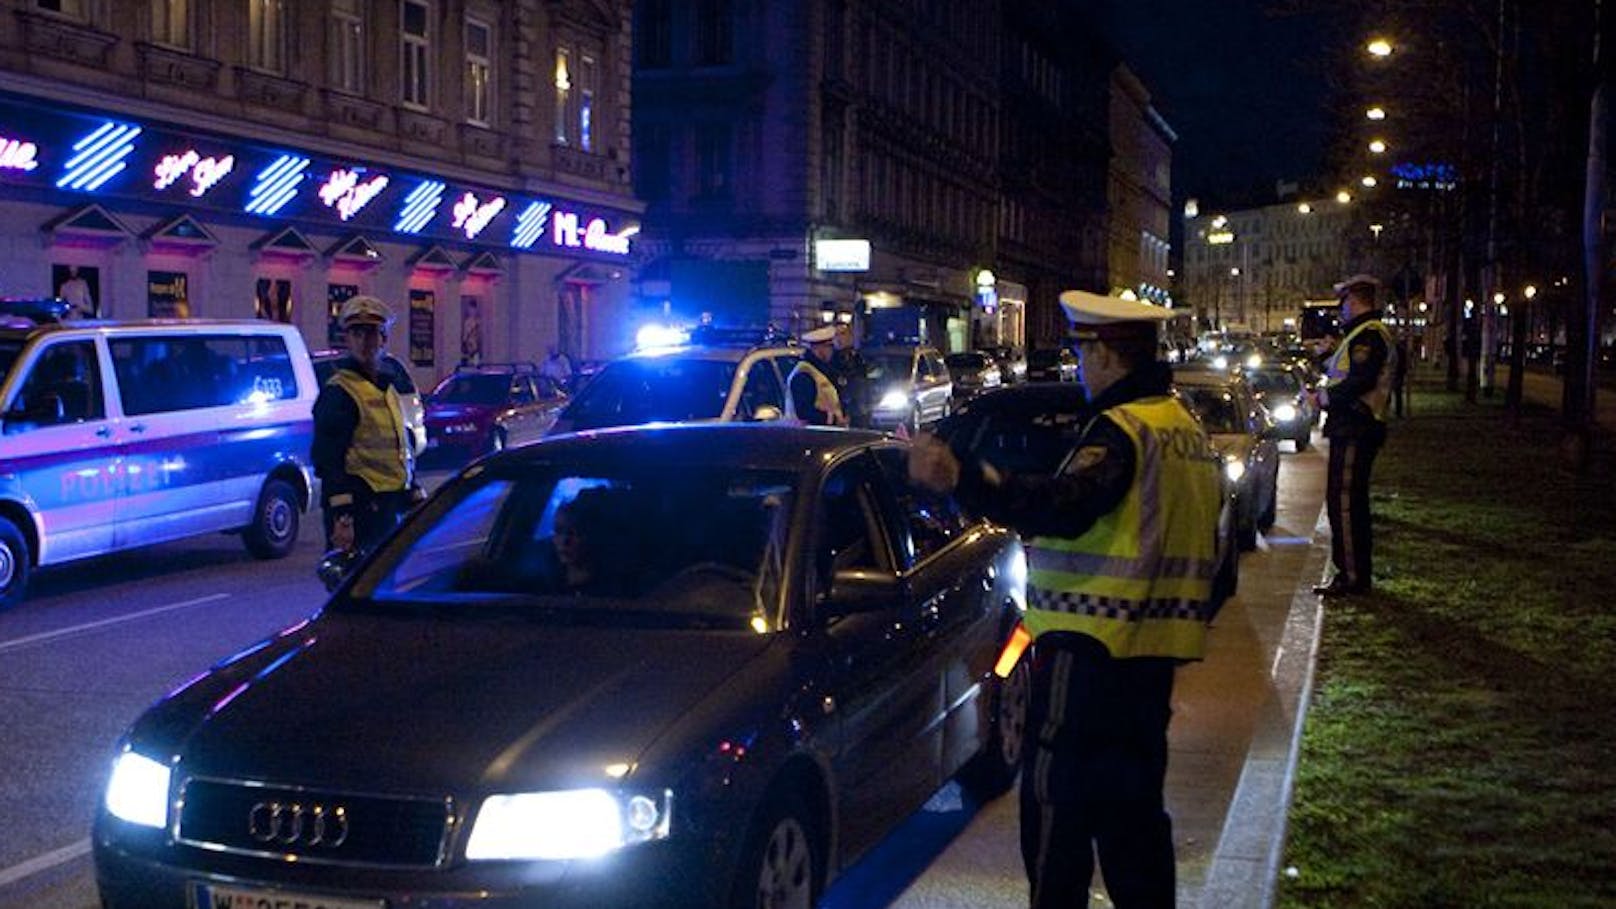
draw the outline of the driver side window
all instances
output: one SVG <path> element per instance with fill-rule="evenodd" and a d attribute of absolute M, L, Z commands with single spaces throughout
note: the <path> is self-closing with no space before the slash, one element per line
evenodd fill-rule
<path fill-rule="evenodd" d="M 105 411 L 99 367 L 93 340 L 52 344 L 38 357 L 12 405 L 13 412 L 24 412 L 30 425 L 49 426 L 104 419 Z"/>
<path fill-rule="evenodd" d="M 837 468 L 828 476 L 821 490 L 817 522 L 815 561 L 821 587 L 825 588 L 836 572 L 853 569 L 892 570 L 884 543 L 879 514 L 869 480 L 867 462 L 862 458 Z"/>

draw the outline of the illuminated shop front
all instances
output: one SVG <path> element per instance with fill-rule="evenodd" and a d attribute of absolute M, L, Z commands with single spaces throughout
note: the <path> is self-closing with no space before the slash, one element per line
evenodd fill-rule
<path fill-rule="evenodd" d="M 0 296 L 67 296 L 87 314 L 120 319 L 152 317 L 260 318 L 297 324 L 313 350 L 338 343 L 333 317 L 343 301 L 359 292 L 381 296 L 399 313 L 389 348 L 429 381 L 463 363 L 542 359 L 549 345 L 561 345 L 577 358 L 609 357 L 621 348 L 612 312 L 628 303 L 627 269 L 639 215 L 628 209 L 459 181 L 452 176 L 250 141 L 100 111 L 0 97 Z M 587 320 L 572 316 L 565 336 L 559 324 L 583 296 L 592 308 Z"/>

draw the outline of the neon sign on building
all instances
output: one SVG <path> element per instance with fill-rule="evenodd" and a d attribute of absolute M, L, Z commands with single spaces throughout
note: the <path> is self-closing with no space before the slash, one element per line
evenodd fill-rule
<path fill-rule="evenodd" d="M 545 231 L 550 213 L 553 207 L 550 203 L 535 201 L 526 207 L 517 217 L 517 223 L 513 231 L 511 246 L 520 249 L 530 248 Z"/>
<path fill-rule="evenodd" d="M 318 190 L 319 199 L 328 207 L 334 208 L 342 220 L 347 221 L 385 189 L 389 182 L 389 177 L 379 174 L 361 182 L 359 170 L 335 169 Z"/>
<path fill-rule="evenodd" d="M 189 149 L 182 154 L 171 154 L 163 156 L 154 167 L 153 188 L 160 190 L 166 189 L 188 174 L 191 178 L 190 196 L 201 197 L 233 171 L 235 160 L 234 155 L 227 155 L 222 158 L 212 157 L 203 158 L 195 149 Z"/>
<path fill-rule="evenodd" d="M 35 143 L 0 136 L 0 170 L 34 171 L 38 166 L 37 153 L 38 149 Z"/>
<path fill-rule="evenodd" d="M 72 149 L 75 153 L 63 166 L 64 173 L 56 182 L 56 187 L 77 190 L 94 191 L 128 167 L 126 159 L 134 150 L 134 139 L 140 135 L 142 128 L 134 125 L 106 121 L 100 127 L 73 144 Z"/>
<path fill-rule="evenodd" d="M 472 192 L 466 192 L 454 206 L 452 212 L 452 226 L 463 231 L 467 239 L 475 239 L 495 216 L 504 209 L 506 202 L 504 197 L 497 196 L 486 202 L 480 202 Z"/>
<path fill-rule="evenodd" d="M 611 234 L 603 218 L 593 218 L 583 229 L 579 230 L 579 216 L 575 212 L 556 210 L 553 219 L 553 241 L 555 245 L 570 248 L 580 247 L 594 251 L 619 255 L 627 255 L 629 251 L 629 238 L 631 234 L 627 231 L 616 234 Z"/>
<path fill-rule="evenodd" d="M 405 203 L 394 226 L 395 231 L 412 234 L 418 233 L 432 218 L 436 213 L 446 187 L 444 181 L 424 180 L 405 198 Z"/>
<path fill-rule="evenodd" d="M 309 158 L 293 155 L 283 155 L 259 173 L 245 209 L 249 214 L 274 215 L 295 197 L 306 170 L 311 162 Z"/>

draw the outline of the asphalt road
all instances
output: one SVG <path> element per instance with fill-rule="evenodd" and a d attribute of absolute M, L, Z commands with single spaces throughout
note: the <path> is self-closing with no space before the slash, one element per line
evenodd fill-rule
<path fill-rule="evenodd" d="M 119 732 L 147 705 L 216 661 L 313 612 L 324 599 L 313 571 L 320 549 L 312 521 L 295 553 L 285 561 L 261 562 L 248 557 L 235 536 L 207 537 L 50 569 L 37 574 L 30 599 L 0 616 L 0 791 L 0 909 L 93 909 L 98 903 L 88 851 L 88 829 Z M 1207 661 L 1182 672 L 1175 705 L 1168 800 L 1175 817 L 1180 863 L 1180 906 L 1195 906 L 1250 753 L 1259 714 L 1275 708 L 1271 680 L 1282 649 L 1281 630 L 1318 515 L 1323 483 L 1322 457 L 1315 451 L 1284 455 L 1278 525 L 1260 550 L 1242 559 L 1241 592 L 1219 619 Z M 826 909 L 971 907 L 978 909 L 1026 905 L 1016 844 L 1014 796 L 980 806 L 966 803 L 951 786 L 842 879 L 823 902 Z"/>

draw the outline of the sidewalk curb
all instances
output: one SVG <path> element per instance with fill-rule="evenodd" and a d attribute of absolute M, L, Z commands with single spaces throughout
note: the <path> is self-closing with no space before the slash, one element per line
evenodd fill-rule
<path fill-rule="evenodd" d="M 1326 509 L 1322 507 L 1311 540 L 1308 555 L 1295 589 L 1272 668 L 1273 694 L 1261 709 L 1254 735 L 1197 903 L 1198 909 L 1228 909 L 1232 907 L 1271 908 L 1279 876 L 1302 729 L 1311 695 L 1323 608 L 1322 598 L 1311 591 L 1328 563 L 1330 542 Z"/>

